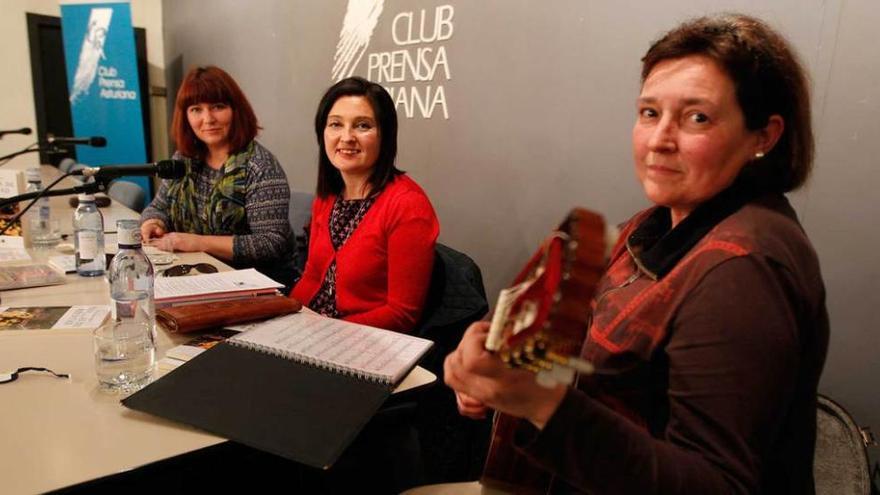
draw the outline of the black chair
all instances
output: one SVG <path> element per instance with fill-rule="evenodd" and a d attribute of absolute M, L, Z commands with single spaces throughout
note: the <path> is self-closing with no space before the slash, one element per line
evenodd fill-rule
<path fill-rule="evenodd" d="M 447 354 L 456 348 L 464 332 L 469 325 L 483 317 L 489 310 L 480 269 L 470 257 L 445 245 L 438 243 L 435 248 L 435 257 L 430 286 L 421 320 L 417 326 L 416 335 L 432 340 L 435 344 L 428 356 L 424 358 L 420 365 L 441 377 L 443 360 Z"/>
<path fill-rule="evenodd" d="M 314 194 L 291 189 L 290 194 L 289 213 L 288 213 L 292 231 L 296 245 L 295 247 L 296 259 L 296 267 L 301 274 L 303 271 L 308 252 L 306 229 L 307 229 L 311 219 L 312 203 L 314 198 Z"/>
<path fill-rule="evenodd" d="M 73 159 L 68 157 L 61 160 L 58 165 L 58 169 L 63 173 L 66 173 L 70 171 L 72 167 L 76 165 L 76 161 Z"/>
<path fill-rule="evenodd" d="M 876 445 L 870 430 L 858 426 L 853 419 L 842 406 L 829 398 L 820 394 L 817 399 L 817 429 L 814 459 L 814 478 L 817 495 L 831 494 L 838 495 L 868 495 L 872 493 L 872 488 L 869 459 L 866 447 Z"/>
<path fill-rule="evenodd" d="M 433 483 L 477 479 L 484 464 L 491 428 L 491 420 L 474 421 L 458 414 L 453 391 L 443 384 L 443 362 L 446 356 L 456 348 L 467 326 L 485 316 L 489 308 L 480 269 L 470 257 L 445 245 L 437 244 L 431 282 L 424 312 L 415 334 L 433 341 L 435 345 L 419 364 L 438 376 L 438 384 L 422 393 L 417 399 L 416 422 L 423 460 L 425 483 Z"/>

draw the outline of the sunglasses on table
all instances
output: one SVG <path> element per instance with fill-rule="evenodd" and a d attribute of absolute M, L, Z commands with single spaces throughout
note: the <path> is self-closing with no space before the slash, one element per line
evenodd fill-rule
<path fill-rule="evenodd" d="M 218 273 L 218 269 L 214 266 L 208 263 L 197 263 L 195 264 L 182 264 L 173 266 L 166 269 L 161 272 L 161 276 L 166 277 L 173 277 L 190 275 L 194 271 L 200 274 Z"/>

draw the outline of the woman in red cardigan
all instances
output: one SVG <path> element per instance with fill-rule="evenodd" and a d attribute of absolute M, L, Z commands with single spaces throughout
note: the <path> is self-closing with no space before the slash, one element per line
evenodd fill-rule
<path fill-rule="evenodd" d="M 349 321 L 402 332 L 410 332 L 419 319 L 428 289 L 433 263 L 434 247 L 439 231 L 439 224 L 429 199 L 421 188 L 394 165 L 397 148 L 397 116 L 392 98 L 381 86 L 358 77 L 351 77 L 338 82 L 328 90 L 320 102 L 315 119 L 315 128 L 320 150 L 317 195 L 312 208 L 307 261 L 303 275 L 290 295 L 319 313 Z"/>

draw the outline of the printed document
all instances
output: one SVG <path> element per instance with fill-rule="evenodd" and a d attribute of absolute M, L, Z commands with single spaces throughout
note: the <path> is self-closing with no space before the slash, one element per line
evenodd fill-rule
<path fill-rule="evenodd" d="M 206 294 L 262 290 L 267 289 L 283 288 L 283 286 L 252 268 L 251 269 L 230 271 L 190 276 L 172 277 L 159 277 L 155 280 L 154 289 L 154 295 L 157 300 L 171 298 L 202 295 Z"/>

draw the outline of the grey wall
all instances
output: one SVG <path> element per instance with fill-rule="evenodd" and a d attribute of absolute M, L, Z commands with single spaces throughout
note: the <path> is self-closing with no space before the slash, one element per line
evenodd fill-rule
<path fill-rule="evenodd" d="M 430 82 L 405 82 L 404 86 L 444 85 L 450 119 L 437 110 L 431 118 L 401 118 L 399 163 L 428 191 L 442 222 L 441 241 L 471 255 L 482 267 L 490 295 L 511 279 L 551 226 L 574 204 L 604 212 L 610 221 L 619 222 L 647 204 L 633 175 L 629 143 L 638 86 L 639 58 L 654 38 L 687 17 L 733 9 L 758 15 L 785 32 L 802 56 L 812 75 L 818 151 L 814 179 L 794 200 L 823 265 L 832 322 L 832 343 L 821 390 L 842 402 L 860 421 L 880 428 L 880 396 L 876 394 L 880 360 L 875 357 L 880 341 L 871 315 L 880 305 L 877 247 L 880 241 L 873 216 L 880 208 L 880 199 L 875 191 L 880 175 L 876 157 L 880 155 L 880 53 L 875 27 L 880 7 L 874 0 L 836 0 L 608 2 L 577 0 L 386 0 L 370 43 L 354 74 L 367 76 L 368 53 L 423 47 L 445 47 L 451 79 L 440 73 Z M 166 56 L 169 66 L 169 95 L 173 95 L 182 72 L 195 64 L 218 64 L 233 74 L 249 96 L 265 129 L 260 140 L 278 155 L 294 187 L 306 190 L 314 188 L 317 151 L 311 122 L 319 97 L 332 82 L 331 71 L 347 1 L 303 1 L 167 0 L 163 3 Z M 432 22 L 434 8 L 445 4 L 454 6 L 453 36 L 446 40 L 397 48 L 391 37 L 392 20 L 399 12 L 412 11 L 427 10 L 427 20 Z"/>

